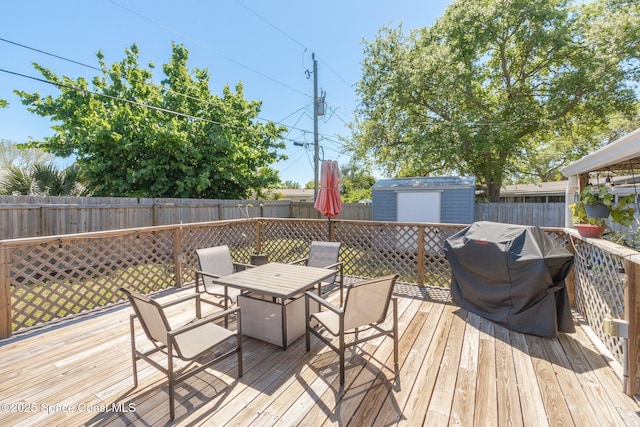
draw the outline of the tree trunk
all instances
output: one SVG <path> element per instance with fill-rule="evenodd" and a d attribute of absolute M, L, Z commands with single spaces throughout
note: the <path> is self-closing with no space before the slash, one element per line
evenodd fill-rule
<path fill-rule="evenodd" d="M 501 186 L 500 183 L 499 183 L 492 180 L 488 182 L 487 186 L 487 190 L 489 201 L 490 202 L 500 202 L 500 190 Z"/>

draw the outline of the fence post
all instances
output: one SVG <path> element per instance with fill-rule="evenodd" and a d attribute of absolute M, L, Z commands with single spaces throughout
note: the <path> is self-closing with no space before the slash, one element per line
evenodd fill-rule
<path fill-rule="evenodd" d="M 40 209 L 40 227 L 41 231 L 40 232 L 40 236 L 44 236 L 48 235 L 46 226 L 47 228 L 46 216 L 47 214 L 45 205 L 42 205 Z M 13 237 L 16 238 L 25 237 L 27 236 L 17 236 Z"/>
<path fill-rule="evenodd" d="M 8 248 L 3 245 L 0 245 L 0 339 L 4 339 L 10 337 L 12 334 L 12 311 L 11 296 L 9 266 L 8 259 L 9 253 Z"/>
<path fill-rule="evenodd" d="M 638 323 L 640 316 L 639 298 L 640 286 L 638 286 L 640 279 L 640 268 L 630 259 L 624 257 L 625 284 L 624 292 L 625 319 L 628 323 L 629 328 L 628 332 L 626 366 L 628 380 L 624 392 L 632 397 L 640 393 L 640 329 Z"/>

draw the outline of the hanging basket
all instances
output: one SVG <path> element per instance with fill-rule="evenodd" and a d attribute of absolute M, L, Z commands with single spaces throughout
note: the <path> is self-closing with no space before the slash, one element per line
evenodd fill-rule
<path fill-rule="evenodd" d="M 587 216 L 593 218 L 608 218 L 610 213 L 610 208 L 604 204 L 600 203 L 593 204 L 586 204 L 584 205 Z"/>
<path fill-rule="evenodd" d="M 580 235 L 581 236 L 587 238 L 601 238 L 604 232 L 605 228 L 604 226 L 595 225 L 591 224 L 574 224 L 575 227 Z"/>

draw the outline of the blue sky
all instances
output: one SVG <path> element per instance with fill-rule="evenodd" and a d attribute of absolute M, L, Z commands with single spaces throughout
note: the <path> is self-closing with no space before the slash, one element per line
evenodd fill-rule
<path fill-rule="evenodd" d="M 246 99 L 263 101 L 261 117 L 290 127 L 286 143 L 289 160 L 276 165 L 282 179 L 296 181 L 303 185 L 313 179 L 313 77 L 307 78 L 305 71 L 313 69 L 312 52 L 317 56 L 319 87 L 326 92 L 327 112 L 319 121 L 320 147 L 325 159 L 337 160 L 341 166 L 349 161 L 339 137 L 350 136 L 346 124 L 351 121 L 358 101 L 353 85 L 359 80 L 364 40 L 373 40 L 380 27 L 402 25 L 405 30 L 431 25 L 443 13 L 450 0 L 421 1 L 417 0 L 328 0 L 320 2 L 285 0 L 183 0 L 179 1 L 153 0 L 3 0 L 0 4 L 0 38 L 92 66 L 97 66 L 96 51 L 101 50 L 109 64 L 123 59 L 125 48 L 137 43 L 140 50 L 140 64 L 152 61 L 158 68 L 169 60 L 172 41 L 184 44 L 190 51 L 188 67 L 207 68 L 211 75 L 211 90 L 219 94 L 226 83 L 233 87 L 238 81 L 243 81 Z M 50 122 L 27 111 L 12 90 L 16 89 L 45 94 L 57 94 L 56 87 L 0 71 L 0 97 L 9 101 L 9 107 L 0 111 L 0 138 L 21 142 L 50 135 Z M 40 77 L 30 64 L 37 62 L 59 75 L 93 77 L 97 71 L 0 40 L 0 69 Z M 308 149 L 292 145 L 294 141 L 310 143 Z"/>

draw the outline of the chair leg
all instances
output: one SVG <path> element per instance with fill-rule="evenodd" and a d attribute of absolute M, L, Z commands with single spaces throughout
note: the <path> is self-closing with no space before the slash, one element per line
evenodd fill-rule
<path fill-rule="evenodd" d="M 344 385 L 345 381 L 345 351 L 344 332 L 341 328 L 339 336 L 339 349 L 340 379 L 340 386 Z"/>
<path fill-rule="evenodd" d="M 393 307 L 393 328 L 394 350 L 394 367 L 396 375 L 398 375 L 399 371 L 398 367 L 399 363 L 398 344 L 398 318 L 397 299 L 392 297 Z"/>
<path fill-rule="evenodd" d="M 169 383 L 169 392 L 170 414 L 170 419 L 173 420 L 175 419 L 175 404 L 174 400 L 175 388 L 175 382 L 173 365 L 172 348 L 171 342 L 170 340 L 167 348 L 168 356 L 168 368 L 167 372 Z"/>
<path fill-rule="evenodd" d="M 242 338 L 241 327 L 240 312 L 236 313 L 237 330 L 238 364 L 238 374 L 239 378 L 241 378 L 243 374 L 242 355 Z"/>
<path fill-rule="evenodd" d="M 228 292 L 228 288 L 226 287 L 224 287 L 224 309 L 225 311 L 228 310 L 229 302 Z M 225 316 L 224 321 L 224 327 L 227 328 L 228 328 L 228 316 Z"/>
<path fill-rule="evenodd" d="M 134 383 L 134 387 L 138 387 L 137 366 L 137 360 L 135 344 L 135 335 L 134 316 L 130 316 L 130 330 L 131 350 L 132 364 Z"/>
<path fill-rule="evenodd" d="M 306 348 L 306 352 L 310 352 L 310 320 L 309 318 L 310 314 L 309 301 L 308 297 L 305 296 L 305 332 Z"/>

